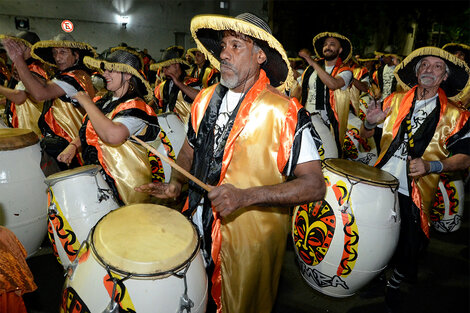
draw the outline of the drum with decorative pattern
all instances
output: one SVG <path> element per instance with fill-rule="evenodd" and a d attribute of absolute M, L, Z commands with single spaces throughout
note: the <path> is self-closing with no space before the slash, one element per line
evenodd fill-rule
<path fill-rule="evenodd" d="M 109 186 L 104 179 L 100 171 L 101 167 L 97 165 L 88 165 L 76 168 L 59 172 L 48 176 L 45 182 L 48 186 L 48 214 L 49 218 L 48 227 L 48 234 L 58 260 L 66 269 L 75 258 L 78 250 L 81 244 L 87 237 L 93 226 L 105 215 L 119 206 Z"/>
<path fill-rule="evenodd" d="M 174 112 L 167 112 L 169 113 L 158 114 L 158 119 L 161 130 L 157 139 L 149 144 L 153 147 L 160 153 L 175 161 L 186 137 L 186 131 L 183 123 Z M 162 162 L 158 156 L 152 156 L 150 158 L 151 162 L 158 162 L 157 166 L 153 166 L 158 172 L 153 174 L 153 181 L 169 182 L 171 175 L 172 168 L 168 163 Z"/>
<path fill-rule="evenodd" d="M 196 227 L 183 215 L 177 211 L 163 206 L 152 204 L 133 204 L 112 211 L 102 218 L 91 231 L 90 236 L 68 273 L 64 286 L 61 308 L 60 312 L 77 312 L 75 308 L 80 308 L 81 312 L 182 312 L 205 313 L 208 294 L 207 278 L 203 260 L 199 249 L 200 241 Z"/>
<path fill-rule="evenodd" d="M 322 160 L 329 158 L 338 158 L 338 150 L 336 145 L 335 140 L 331 132 L 329 127 L 324 123 L 318 112 L 310 113 L 312 123 L 319 136 L 322 141 L 322 145 L 319 151 L 320 156 Z"/>
<path fill-rule="evenodd" d="M 435 230 L 446 233 L 457 231 L 461 227 L 464 209 L 465 199 L 464 180 L 460 177 L 455 177 L 448 174 L 441 174 L 435 199 L 432 207 L 430 216 L 431 218 L 431 222 Z"/>
<path fill-rule="evenodd" d="M 328 159 L 323 162 L 323 172 L 327 189 L 324 200 L 296 207 L 294 211 L 292 223 L 292 236 L 296 254 L 302 276 L 311 287 L 324 294 L 335 297 L 345 297 L 353 295 L 356 291 L 365 285 L 384 269 L 392 256 L 398 242 L 400 223 L 399 207 L 397 194 L 398 180 L 388 172 L 360 163 L 343 159 Z"/>

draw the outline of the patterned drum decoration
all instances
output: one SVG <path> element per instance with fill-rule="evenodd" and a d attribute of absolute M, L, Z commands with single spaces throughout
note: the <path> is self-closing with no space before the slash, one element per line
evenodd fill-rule
<path fill-rule="evenodd" d="M 175 161 L 186 137 L 186 131 L 183 123 L 175 113 L 170 112 L 157 115 L 161 131 L 158 137 L 154 142 L 150 143 L 157 151 Z M 154 181 L 169 182 L 171 175 L 172 167 L 167 163 L 162 161 L 155 155 L 151 154 L 150 158 L 151 162 L 156 162 L 159 164 L 154 168 L 158 168 L 158 173 L 153 173 L 153 177 Z"/>
<path fill-rule="evenodd" d="M 48 176 L 45 182 L 48 186 L 48 213 L 49 217 L 48 230 L 49 238 L 53 246 L 55 254 L 59 262 L 66 268 L 71 264 L 75 258 L 80 245 L 87 237 L 93 226 L 105 215 L 120 206 L 114 198 L 111 190 L 100 172 L 101 167 L 97 165 L 87 165 L 81 167 L 56 173 Z"/>
<path fill-rule="evenodd" d="M 20 241 L 26 250 L 28 257 L 37 252 L 47 233 L 47 213 L 45 209 L 47 201 L 46 186 L 44 182 L 44 175 L 40 167 L 41 153 L 38 136 L 30 129 L 9 128 L 0 130 L 0 223 L 12 231 Z"/>
<path fill-rule="evenodd" d="M 343 158 L 363 163 L 364 164 L 372 166 L 374 165 L 377 159 L 377 150 L 375 142 L 373 137 L 365 139 L 358 135 L 362 124 L 362 120 L 351 112 L 350 111 L 348 119 L 348 125 L 343 145 Z"/>
<path fill-rule="evenodd" d="M 441 174 L 437 192 L 436 193 L 436 197 L 431 210 L 431 221 L 433 226 L 437 231 L 447 233 L 457 231 L 460 227 L 462 222 L 465 200 L 464 181 L 458 177 L 452 177 L 446 174 Z"/>
<path fill-rule="evenodd" d="M 60 312 L 183 312 L 204 313 L 207 305 L 207 278 L 200 250 L 199 236 L 195 227 L 187 218 L 177 211 L 163 206 L 152 204 L 132 204 L 112 211 L 102 218 L 92 230 L 88 239 L 82 247 L 71 268 L 68 272 L 64 286 L 61 308 Z"/>
<path fill-rule="evenodd" d="M 385 171 L 356 162 L 342 159 L 328 159 L 323 162 L 323 171 L 327 188 L 326 195 L 324 200 L 296 207 L 294 211 L 292 225 L 292 235 L 297 258 L 302 276 L 309 285 L 316 290 L 333 297 L 345 297 L 353 295 L 356 291 L 365 285 L 384 269 L 392 256 L 398 242 L 400 224 L 399 207 L 397 195 L 398 181 L 395 177 Z"/>
<path fill-rule="evenodd" d="M 338 151 L 335 140 L 329 128 L 324 123 L 319 113 L 315 112 L 310 114 L 313 126 L 317 132 L 322 142 L 322 147 L 318 151 L 322 160 L 329 158 L 338 158 Z"/>

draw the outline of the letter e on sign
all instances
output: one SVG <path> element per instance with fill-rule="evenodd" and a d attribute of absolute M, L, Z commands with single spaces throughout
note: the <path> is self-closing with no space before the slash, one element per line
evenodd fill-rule
<path fill-rule="evenodd" d="M 63 20 L 61 24 L 61 27 L 63 31 L 69 33 L 73 31 L 74 27 L 72 22 L 68 20 Z"/>

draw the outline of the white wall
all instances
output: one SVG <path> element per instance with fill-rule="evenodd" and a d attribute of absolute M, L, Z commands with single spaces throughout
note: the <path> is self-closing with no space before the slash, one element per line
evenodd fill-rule
<path fill-rule="evenodd" d="M 71 20 L 75 26 L 72 34 L 76 40 L 87 42 L 96 48 L 99 52 L 123 42 L 140 49 L 147 48 L 150 54 L 156 59 L 160 57 L 162 49 L 175 44 L 175 32 L 185 33 L 185 49 L 195 46 L 189 31 L 190 20 L 194 15 L 215 13 L 234 16 L 243 12 L 252 12 L 259 15 L 267 20 L 267 13 L 262 6 L 269 0 L 233 1 L 224 0 L 229 3 L 229 9 L 220 9 L 220 1 L 206 0 L 183 1 L 173 0 L 156 1 L 152 0 L 22 0 L 0 0 L 0 34 L 15 34 L 19 32 L 15 27 L 15 16 L 29 18 L 30 30 L 36 32 L 43 41 L 51 38 L 62 31 L 60 25 L 63 19 Z M 123 15 L 129 16 L 129 22 L 124 30 L 116 19 L 121 11 Z"/>

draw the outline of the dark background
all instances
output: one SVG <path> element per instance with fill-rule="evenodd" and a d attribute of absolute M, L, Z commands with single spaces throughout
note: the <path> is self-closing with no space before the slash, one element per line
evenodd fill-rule
<path fill-rule="evenodd" d="M 288 52 L 295 53 L 304 47 L 310 49 L 313 53 L 312 40 L 316 34 L 327 31 L 340 33 L 350 39 L 354 49 L 353 54 L 362 54 L 365 50 L 380 51 L 390 45 L 394 46 L 400 51 L 403 47 L 404 42 L 403 38 L 413 30 L 410 26 L 412 22 L 417 23 L 417 27 L 413 49 L 429 45 L 441 47 L 448 42 L 454 42 L 470 44 L 470 1 L 290 1 L 272 0 L 272 25 L 274 34 Z"/>

